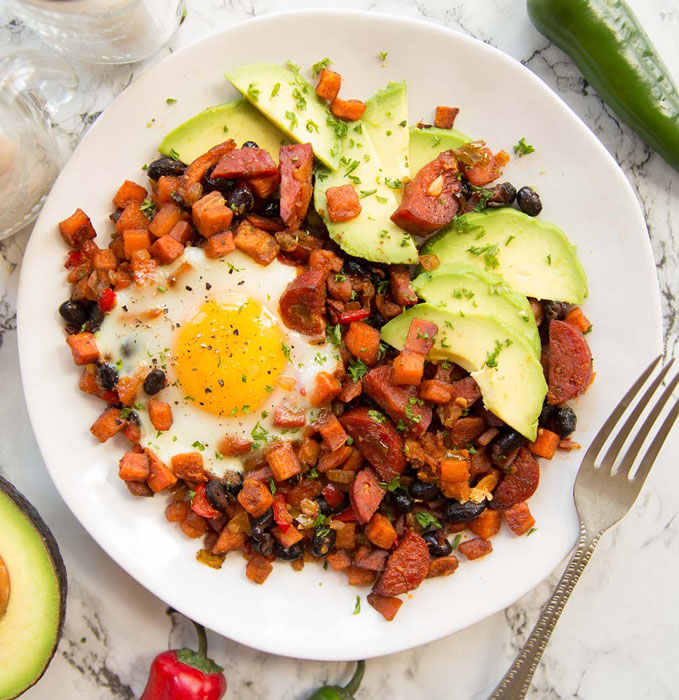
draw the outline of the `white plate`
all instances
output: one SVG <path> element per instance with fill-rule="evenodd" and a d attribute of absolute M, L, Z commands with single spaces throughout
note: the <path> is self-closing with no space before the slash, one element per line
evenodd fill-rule
<path fill-rule="evenodd" d="M 535 154 L 510 161 L 505 179 L 538 187 L 544 204 L 543 219 L 557 222 L 576 243 L 589 278 L 590 294 L 584 309 L 595 325 L 591 338 L 597 380 L 577 408 L 580 423 L 575 438 L 585 445 L 632 379 L 661 349 L 661 311 L 654 263 L 643 216 L 630 186 L 610 155 L 571 110 L 533 74 L 511 58 L 477 40 L 431 24 L 370 13 L 330 11 L 305 11 L 265 16 L 228 29 L 168 57 L 127 88 L 103 114 L 82 141 L 59 177 L 36 225 L 24 259 L 19 296 L 19 340 L 23 383 L 31 420 L 48 469 L 66 504 L 108 554 L 149 590 L 179 610 L 224 635 L 260 650 L 299 658 L 347 660 L 396 652 L 448 635 L 510 605 L 545 578 L 566 555 L 576 539 L 577 521 L 571 494 L 580 454 L 560 454 L 550 463 L 543 462 L 540 488 L 530 504 L 540 530 L 521 540 L 504 531 L 493 540 L 493 555 L 475 562 L 463 561 L 453 577 L 426 581 L 405 602 L 394 622 L 387 623 L 364 601 L 366 590 L 346 586 L 346 576 L 308 564 L 300 574 L 280 563 L 262 588 L 245 579 L 243 559 L 231 554 L 220 572 L 195 562 L 198 543 L 187 539 L 162 517 L 166 498 L 134 499 L 118 480 L 116 466 L 123 447 L 116 439 L 100 447 L 87 431 L 102 406 L 77 390 L 79 371 L 72 364 L 56 306 L 69 295 L 63 265 L 65 249 L 55 226 L 78 206 L 86 210 L 104 242 L 110 230 L 111 197 L 125 178 L 144 180 L 141 165 L 152 160 L 162 135 L 202 108 L 237 96 L 221 75 L 241 63 L 294 61 L 306 70 L 321 57 L 331 56 L 344 79 L 343 96 L 366 99 L 390 80 L 408 80 L 411 121 L 430 120 L 437 103 L 461 107 L 456 127 L 496 148 L 508 149 L 522 137 L 535 146 Z M 362 613 L 353 615 L 356 593 L 363 597 Z M 389 51 L 386 66 L 382 67 L 378 52 Z M 168 108 L 167 97 L 179 100 Z"/>

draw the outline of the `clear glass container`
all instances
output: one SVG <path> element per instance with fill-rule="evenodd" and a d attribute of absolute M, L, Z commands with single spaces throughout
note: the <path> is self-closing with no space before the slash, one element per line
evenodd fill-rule
<path fill-rule="evenodd" d="M 142 60 L 152 55 L 169 41 L 179 25 L 185 6 L 185 0 L 10 0 L 10 8 L 17 17 L 37 33 L 45 43 L 57 51 L 71 58 L 97 63 L 129 63 Z"/>

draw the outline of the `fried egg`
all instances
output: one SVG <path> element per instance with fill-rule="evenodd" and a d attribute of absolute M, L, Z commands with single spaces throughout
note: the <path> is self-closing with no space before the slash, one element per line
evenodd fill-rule
<path fill-rule="evenodd" d="M 148 416 L 148 396 L 140 389 L 134 408 L 140 418 L 141 444 L 154 450 L 165 461 L 182 452 L 201 451 L 206 465 L 218 474 L 227 469 L 241 469 L 240 458 L 226 457 L 219 452 L 219 442 L 226 436 L 252 441 L 257 447 L 274 438 L 299 431 L 273 425 L 274 408 L 284 404 L 295 410 L 306 410 L 307 423 L 318 413 L 308 403 L 316 375 L 322 371 L 332 373 L 339 359 L 337 348 L 329 344 L 313 344 L 307 337 L 286 328 L 279 315 L 278 301 L 289 283 L 296 277 L 296 268 L 275 260 L 264 268 L 238 250 L 221 259 L 208 259 L 201 248 L 189 247 L 173 264 L 161 267 L 154 285 L 142 287 L 133 285 L 118 292 L 116 307 L 105 317 L 96 339 L 103 360 L 116 366 L 120 376 L 146 376 L 152 368 L 161 368 L 167 376 L 167 386 L 153 397 L 171 405 L 174 424 L 165 432 L 155 430 Z"/>

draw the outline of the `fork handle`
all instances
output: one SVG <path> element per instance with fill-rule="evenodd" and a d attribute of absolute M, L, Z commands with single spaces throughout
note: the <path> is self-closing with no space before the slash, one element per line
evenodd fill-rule
<path fill-rule="evenodd" d="M 536 624 L 516 659 L 488 700 L 523 700 L 530 686 L 532 678 L 552 633 L 571 593 L 590 559 L 602 533 L 600 532 L 594 537 L 589 536 L 584 525 L 581 522 L 579 540 L 567 567 L 562 576 L 551 598 L 544 607 Z"/>

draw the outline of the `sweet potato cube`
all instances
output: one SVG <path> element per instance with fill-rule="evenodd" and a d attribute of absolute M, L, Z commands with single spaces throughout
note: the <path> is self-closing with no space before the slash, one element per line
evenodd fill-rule
<path fill-rule="evenodd" d="M 438 326 L 431 322 L 418 319 L 413 319 L 409 327 L 408 333 L 404 349 L 412 352 L 419 353 L 426 356 L 430 352 L 433 347 L 438 330 Z"/>
<path fill-rule="evenodd" d="M 139 205 L 135 203 L 132 203 L 127 205 L 116 222 L 115 227 L 117 233 L 122 234 L 126 231 L 132 229 L 147 229 L 150 222 L 145 213 L 140 210 Z"/>
<path fill-rule="evenodd" d="M 204 250 L 206 257 L 214 259 L 222 257 L 235 250 L 234 238 L 231 231 L 223 231 L 210 237 L 204 247 Z"/>
<path fill-rule="evenodd" d="M 108 248 L 98 249 L 92 253 L 92 266 L 94 270 L 116 270 L 117 266 L 117 260 L 114 251 Z"/>
<path fill-rule="evenodd" d="M 293 526 L 288 527 L 284 532 L 279 526 L 275 526 L 271 529 L 271 533 L 281 546 L 287 549 L 303 539 L 303 534 L 298 529 Z"/>
<path fill-rule="evenodd" d="M 392 621 L 400 608 L 403 601 L 396 597 L 388 597 L 382 596 L 372 591 L 367 597 L 368 603 L 383 616 L 386 621 Z"/>
<path fill-rule="evenodd" d="M 455 108 L 448 106 L 437 106 L 436 108 L 434 126 L 438 128 L 447 129 L 452 129 L 456 118 L 459 112 L 459 108 Z"/>
<path fill-rule="evenodd" d="M 154 242 L 150 249 L 151 254 L 163 265 L 168 264 L 172 262 L 182 255 L 185 247 L 169 234 L 166 234 Z"/>
<path fill-rule="evenodd" d="M 329 412 L 322 417 L 316 425 L 316 427 L 326 446 L 333 452 L 346 445 L 347 434 L 337 417 L 332 413 Z"/>
<path fill-rule="evenodd" d="M 120 401 L 126 406 L 130 406 L 134 403 L 143 379 L 141 375 L 137 373 L 135 375 L 120 377 L 117 383 L 116 388 Z"/>
<path fill-rule="evenodd" d="M 290 442 L 284 442 L 266 455 L 266 460 L 271 468 L 276 481 L 282 481 L 289 478 L 302 471 L 302 466 Z"/>
<path fill-rule="evenodd" d="M 395 529 L 388 518 L 379 513 L 375 513 L 370 521 L 365 527 L 365 533 L 369 540 L 378 547 L 386 550 L 390 550 L 394 543 L 396 535 Z"/>
<path fill-rule="evenodd" d="M 149 460 L 146 454 L 131 451 L 124 454 L 119 463 L 119 476 L 122 480 L 131 481 L 145 481 L 149 475 Z"/>
<path fill-rule="evenodd" d="M 349 328 L 344 337 L 344 341 L 347 348 L 355 357 L 362 361 L 368 366 L 372 367 L 377 363 L 379 354 L 380 332 L 368 324 L 361 321 L 354 321 L 349 324 Z"/>
<path fill-rule="evenodd" d="M 486 509 L 475 519 L 468 523 L 468 528 L 477 536 L 487 540 L 497 534 L 500 530 L 502 519 L 502 513 L 496 510 Z"/>
<path fill-rule="evenodd" d="M 553 432 L 543 428 L 538 428 L 536 440 L 528 445 L 531 452 L 535 455 L 550 460 L 552 459 L 559 445 L 561 439 L 559 435 Z"/>
<path fill-rule="evenodd" d="M 83 210 L 78 208 L 71 216 L 58 224 L 59 231 L 66 242 L 72 249 L 79 249 L 85 241 L 95 238 L 96 234 L 90 219 Z"/>
<path fill-rule="evenodd" d="M 452 388 L 450 383 L 436 379 L 429 379 L 421 381 L 418 391 L 419 397 L 423 400 L 438 404 L 445 404 L 450 401 L 452 394 Z"/>
<path fill-rule="evenodd" d="M 336 541 L 335 545 L 337 549 L 352 550 L 356 548 L 356 523 L 340 523 L 344 526 L 342 528 L 336 527 Z"/>
<path fill-rule="evenodd" d="M 580 307 L 575 307 L 564 319 L 564 321 L 578 328 L 582 333 L 586 334 L 591 330 L 592 326 L 591 322 L 587 318 L 582 311 Z"/>
<path fill-rule="evenodd" d="M 327 207 L 327 216 L 331 222 L 345 222 L 354 219 L 361 213 L 362 209 L 358 195 L 352 184 L 346 184 L 341 186 L 328 188 L 326 191 Z"/>
<path fill-rule="evenodd" d="M 436 558 L 431 560 L 429 565 L 429 569 L 427 574 L 427 578 L 430 578 L 442 576 L 447 576 L 453 574 L 460 564 L 457 557 L 453 555 L 448 555 L 450 556 Z"/>
<path fill-rule="evenodd" d="M 421 381 L 424 369 L 425 357 L 423 354 L 403 350 L 394 360 L 392 368 L 391 380 L 394 385 L 412 385 L 417 386 Z"/>
<path fill-rule="evenodd" d="M 198 452 L 191 452 L 174 455 L 171 460 L 172 470 L 177 478 L 187 481 L 202 482 L 208 482 L 208 476 L 204 470 L 203 459 L 202 455 Z"/>
<path fill-rule="evenodd" d="M 355 121 L 361 118 L 366 108 L 366 104 L 361 101 L 353 99 L 349 100 L 344 100 L 336 97 L 330 104 L 330 110 L 334 116 L 346 121 Z"/>
<path fill-rule="evenodd" d="M 235 246 L 248 255 L 259 264 L 265 266 L 271 263 L 276 257 L 280 251 L 280 247 L 273 236 L 266 232 L 253 226 L 249 221 L 243 220 L 238 225 L 234 239 Z"/>
<path fill-rule="evenodd" d="M 178 501 L 176 502 L 170 502 L 165 509 L 165 516 L 168 522 L 177 522 L 181 523 L 186 517 L 190 509 L 189 503 L 185 501 Z"/>
<path fill-rule="evenodd" d="M 99 357 L 99 351 L 96 344 L 96 340 L 94 334 L 90 332 L 81 332 L 83 333 L 74 334 L 67 336 L 66 341 L 70 348 L 72 353 L 75 365 L 80 366 L 92 363 L 97 361 Z"/>
<path fill-rule="evenodd" d="M 237 497 L 238 501 L 248 513 L 254 517 L 258 517 L 264 514 L 273 504 L 273 496 L 268 486 L 261 482 L 247 477 L 244 481 L 243 486 Z"/>
<path fill-rule="evenodd" d="M 206 238 L 208 238 L 220 232 L 228 230 L 233 217 L 233 211 L 226 204 L 224 198 L 220 192 L 215 190 L 209 193 L 196 202 L 192 208 L 192 214 L 193 222 L 199 233 Z"/>
<path fill-rule="evenodd" d="M 458 482 L 467 482 L 470 476 L 470 469 L 469 452 L 466 450 L 460 450 L 455 453 L 449 453 L 449 456 L 440 460 L 439 466 L 440 474 L 439 474 L 441 482 L 448 484 Z"/>
<path fill-rule="evenodd" d="M 230 457 L 243 455 L 249 452 L 252 445 L 252 441 L 241 437 L 226 435 L 219 442 L 217 447 L 220 454 Z"/>
<path fill-rule="evenodd" d="M 165 203 L 156 212 L 148 227 L 149 232 L 157 238 L 160 238 L 170 233 L 172 229 L 183 217 L 183 212 L 175 203 Z"/>
<path fill-rule="evenodd" d="M 143 249 L 133 252 L 130 265 L 136 286 L 146 286 L 157 281 L 158 260 L 152 258 L 148 249 Z"/>
<path fill-rule="evenodd" d="M 212 553 L 219 555 L 242 549 L 247 539 L 247 535 L 243 532 L 235 533 L 230 532 L 225 526 L 212 549 Z"/>
<path fill-rule="evenodd" d="M 328 555 L 327 560 L 331 568 L 336 571 L 339 571 L 347 569 L 351 566 L 351 559 L 347 553 L 343 550 L 339 550 L 334 553 Z"/>
<path fill-rule="evenodd" d="M 360 568 L 352 565 L 347 569 L 348 583 L 351 586 L 358 586 L 369 585 L 375 582 L 376 572 L 369 570 Z"/>
<path fill-rule="evenodd" d="M 312 406 L 319 407 L 328 403 L 340 393 L 342 387 L 339 381 L 332 375 L 326 372 L 319 372 L 315 378 L 313 387 L 310 396 L 310 402 Z"/>
<path fill-rule="evenodd" d="M 273 569 L 272 565 L 262 554 L 256 554 L 248 563 L 246 566 L 246 574 L 247 578 L 258 584 L 263 584 Z"/>
<path fill-rule="evenodd" d="M 154 187 L 153 194 L 151 198 L 156 207 L 160 207 L 164 204 L 173 202 L 172 195 L 177 192 L 179 185 L 179 178 L 171 176 L 161 176 Z"/>
<path fill-rule="evenodd" d="M 182 531 L 187 536 L 193 539 L 197 539 L 205 534 L 209 528 L 207 520 L 193 511 L 189 510 L 184 520 L 181 522 L 180 527 Z"/>
<path fill-rule="evenodd" d="M 489 541 L 479 537 L 477 537 L 462 543 L 458 546 L 458 549 L 467 559 L 472 560 L 482 557 L 492 552 L 492 543 Z"/>
<path fill-rule="evenodd" d="M 503 511 L 507 523 L 510 528 L 516 535 L 521 536 L 529 532 L 535 525 L 535 519 L 532 515 L 526 502 L 520 502 Z"/>
<path fill-rule="evenodd" d="M 90 432 L 102 443 L 108 440 L 125 427 L 126 421 L 122 418 L 120 409 L 113 407 L 109 407 L 101 414 L 90 428 Z"/>
<path fill-rule="evenodd" d="M 149 233 L 146 229 L 129 229 L 123 232 L 124 249 L 124 253 L 127 260 L 131 260 L 135 252 L 142 250 L 148 250 L 151 246 L 151 237 Z"/>
<path fill-rule="evenodd" d="M 172 410 L 169 403 L 151 398 L 148 403 L 148 411 L 151 422 L 155 429 L 159 431 L 166 431 L 171 428 L 173 421 Z"/>
<path fill-rule="evenodd" d="M 441 489 L 445 497 L 458 500 L 463 502 L 469 499 L 471 488 L 467 481 L 460 481 L 456 482 L 448 482 L 450 483 L 442 482 L 441 485 Z"/>
<path fill-rule="evenodd" d="M 275 173 L 275 174 L 267 176 L 249 178 L 246 182 L 249 188 L 258 199 L 267 199 L 276 191 L 279 186 L 281 181 L 281 177 L 279 173 Z"/>
<path fill-rule="evenodd" d="M 324 68 L 323 68 L 319 76 L 319 80 L 316 89 L 316 93 L 318 96 L 331 102 L 337 98 L 341 87 L 341 75 L 334 71 Z"/>
<path fill-rule="evenodd" d="M 169 467 L 162 462 L 152 450 L 146 448 L 145 453 L 149 462 L 149 475 L 147 479 L 147 483 L 153 492 L 157 493 L 175 485 L 178 479 Z"/>
<path fill-rule="evenodd" d="M 125 180 L 118 190 L 112 201 L 114 207 L 119 208 L 124 208 L 130 204 L 141 205 L 148 195 L 146 188 L 130 180 Z"/>
<path fill-rule="evenodd" d="M 179 220 L 168 234 L 178 242 L 185 246 L 192 240 L 194 232 L 192 225 L 187 220 Z"/>

